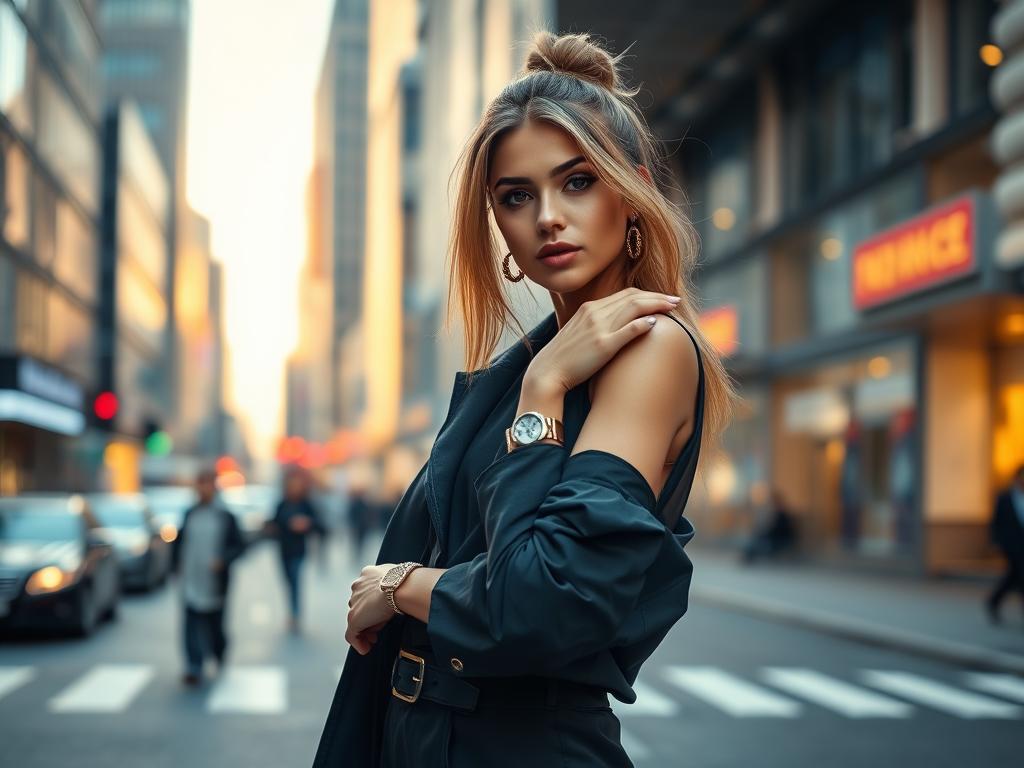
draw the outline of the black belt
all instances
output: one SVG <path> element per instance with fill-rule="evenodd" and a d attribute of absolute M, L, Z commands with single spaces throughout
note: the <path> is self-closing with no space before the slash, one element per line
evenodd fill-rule
<path fill-rule="evenodd" d="M 607 692 L 592 686 L 551 678 L 531 676 L 483 678 L 475 678 L 473 683 L 452 674 L 442 665 L 438 665 L 430 651 L 401 649 L 395 659 L 392 671 L 392 695 L 404 701 L 414 704 L 420 698 L 465 711 L 473 711 L 479 707 L 506 706 L 538 707 L 553 706 L 609 707 Z"/>

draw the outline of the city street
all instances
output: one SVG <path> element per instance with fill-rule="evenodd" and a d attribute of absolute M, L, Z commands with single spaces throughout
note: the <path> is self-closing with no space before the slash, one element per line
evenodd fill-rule
<path fill-rule="evenodd" d="M 72 764 L 86 768 L 114 765 L 195 767 L 233 765 L 308 766 L 311 762 L 345 651 L 343 628 L 347 590 L 356 568 L 341 540 L 326 564 L 310 559 L 307 569 L 306 631 L 295 637 L 285 631 L 284 597 L 274 550 L 259 545 L 238 566 L 229 626 L 233 643 L 228 675 L 193 691 L 181 687 L 177 587 L 123 597 L 119 618 L 87 640 L 23 640 L 0 643 L 0 740 L 19 768 Z M 614 705 L 623 723 L 623 740 L 638 766 L 786 766 L 1009 765 L 1019 758 L 1021 722 L 1024 718 L 1024 680 L 997 674 L 979 674 L 696 603 L 643 669 L 636 705 Z M 373 542 L 367 542 L 366 560 L 372 559 Z"/>

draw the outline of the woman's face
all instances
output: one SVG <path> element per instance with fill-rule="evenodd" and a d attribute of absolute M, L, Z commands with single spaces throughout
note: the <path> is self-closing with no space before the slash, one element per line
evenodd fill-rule
<path fill-rule="evenodd" d="M 593 166 L 586 160 L 573 139 L 561 129 L 545 123 L 527 121 L 502 137 L 494 153 L 488 183 L 496 222 L 512 255 L 512 272 L 522 270 L 530 280 L 557 294 L 569 294 L 601 282 L 618 280 L 626 258 L 624 249 L 627 220 L 631 212 L 620 195 L 598 179 Z M 563 243 L 578 249 L 560 258 L 542 258 L 541 248 L 554 243 Z M 618 288 L 608 285 L 609 293 Z"/>

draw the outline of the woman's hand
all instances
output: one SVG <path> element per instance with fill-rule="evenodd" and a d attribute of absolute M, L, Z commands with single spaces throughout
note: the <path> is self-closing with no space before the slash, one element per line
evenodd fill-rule
<path fill-rule="evenodd" d="M 395 564 L 365 565 L 358 578 L 352 583 L 352 594 L 348 603 L 349 609 L 347 619 L 348 625 L 345 635 L 346 640 L 360 655 L 366 655 L 377 641 L 379 632 L 396 614 L 387 601 L 379 586 L 382 578 Z"/>
<path fill-rule="evenodd" d="M 677 306 L 679 299 L 660 292 L 646 291 L 630 286 L 607 297 L 583 303 L 573 316 L 537 354 L 529 365 L 525 378 L 531 383 L 539 382 L 569 391 L 595 374 L 629 342 L 648 331 L 653 325 L 648 318 L 659 313 L 665 313 Z"/>

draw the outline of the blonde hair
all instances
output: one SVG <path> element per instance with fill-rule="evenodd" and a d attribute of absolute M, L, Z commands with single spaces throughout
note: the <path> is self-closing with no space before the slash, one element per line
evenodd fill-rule
<path fill-rule="evenodd" d="M 699 346 L 705 374 L 704 445 L 713 447 L 727 423 L 737 395 L 716 349 L 699 330 L 697 304 L 691 280 L 699 247 L 698 236 L 689 220 L 664 192 L 674 188 L 671 173 L 634 99 L 640 89 L 625 89 L 617 67 L 623 54 L 613 57 L 586 34 L 556 35 L 545 30 L 536 34 L 522 71 L 490 102 L 462 152 L 456 165 L 457 191 L 448 256 L 450 263 L 450 295 L 444 329 L 449 330 L 455 302 L 461 311 L 464 324 L 467 371 L 481 368 L 494 351 L 504 330 L 514 323 L 532 353 L 532 347 L 504 292 L 499 251 L 489 219 L 488 177 L 494 152 L 501 137 L 527 120 L 547 123 L 565 131 L 577 144 L 602 181 L 621 195 L 628 206 L 637 212 L 644 245 L 642 257 L 628 266 L 627 285 L 682 296 L 674 313 L 687 324 Z M 654 185 L 647 183 L 635 169 L 641 164 L 650 171 Z"/>

